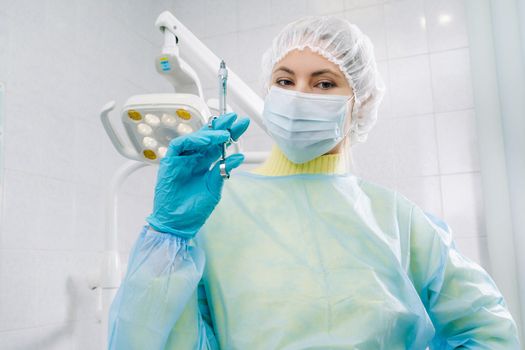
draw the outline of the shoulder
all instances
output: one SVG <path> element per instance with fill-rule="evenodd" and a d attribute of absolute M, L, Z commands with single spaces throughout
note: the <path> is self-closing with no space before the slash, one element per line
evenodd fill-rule
<path fill-rule="evenodd" d="M 373 181 L 361 178 L 358 178 L 358 184 L 362 191 L 371 201 L 376 203 L 376 205 L 387 205 L 394 206 L 397 211 L 401 211 L 408 215 L 412 209 L 416 204 L 395 189 L 386 186 Z"/>
<path fill-rule="evenodd" d="M 396 190 L 369 180 L 359 178 L 359 185 L 363 192 L 370 198 L 379 204 L 388 202 L 396 207 L 396 209 L 398 220 L 407 220 L 411 221 L 416 220 L 421 220 L 432 226 L 437 227 L 446 232 L 450 232 L 450 228 L 444 220 L 434 214 L 426 211 L 413 201 L 401 193 Z"/>
<path fill-rule="evenodd" d="M 360 177 L 356 177 L 357 179 L 357 183 L 364 193 L 372 197 L 385 198 L 394 198 L 398 195 L 396 190 L 372 181 Z"/>

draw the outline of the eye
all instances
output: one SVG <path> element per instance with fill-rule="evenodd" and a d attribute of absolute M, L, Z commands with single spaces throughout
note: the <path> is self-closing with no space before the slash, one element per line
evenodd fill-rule
<path fill-rule="evenodd" d="M 276 82 L 278 85 L 285 86 L 292 84 L 293 84 L 293 82 L 287 79 L 279 79 L 277 80 L 276 81 Z M 291 84 L 288 84 L 289 83 Z"/>
<path fill-rule="evenodd" d="M 321 81 L 315 86 L 319 86 L 321 89 L 326 90 L 332 88 L 336 86 L 335 84 L 329 81 Z"/>

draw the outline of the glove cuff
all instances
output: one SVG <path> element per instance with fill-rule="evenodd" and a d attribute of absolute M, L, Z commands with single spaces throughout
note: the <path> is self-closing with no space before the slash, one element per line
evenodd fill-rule
<path fill-rule="evenodd" d="M 186 239 L 191 239 L 197 234 L 198 230 L 189 232 L 175 229 L 172 228 L 162 224 L 157 221 L 156 218 L 151 215 L 146 218 L 146 220 L 152 228 L 159 232 L 163 233 L 167 233 Z"/>

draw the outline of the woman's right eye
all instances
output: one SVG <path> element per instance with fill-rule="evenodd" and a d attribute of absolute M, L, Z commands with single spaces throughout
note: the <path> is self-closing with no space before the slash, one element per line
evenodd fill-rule
<path fill-rule="evenodd" d="M 275 82 L 279 85 L 284 86 L 290 85 L 287 83 L 291 83 L 293 82 L 287 79 L 279 79 Z"/>

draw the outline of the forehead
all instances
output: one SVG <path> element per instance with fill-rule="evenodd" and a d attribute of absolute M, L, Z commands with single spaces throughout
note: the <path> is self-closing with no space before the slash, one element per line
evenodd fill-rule
<path fill-rule="evenodd" d="M 280 67 L 284 66 L 292 70 L 297 74 L 313 72 L 322 69 L 329 69 L 341 77 L 344 77 L 338 65 L 330 61 L 319 53 L 312 51 L 309 47 L 305 47 L 303 50 L 295 49 L 289 52 L 278 62 L 277 62 L 273 68 L 273 72 Z"/>

